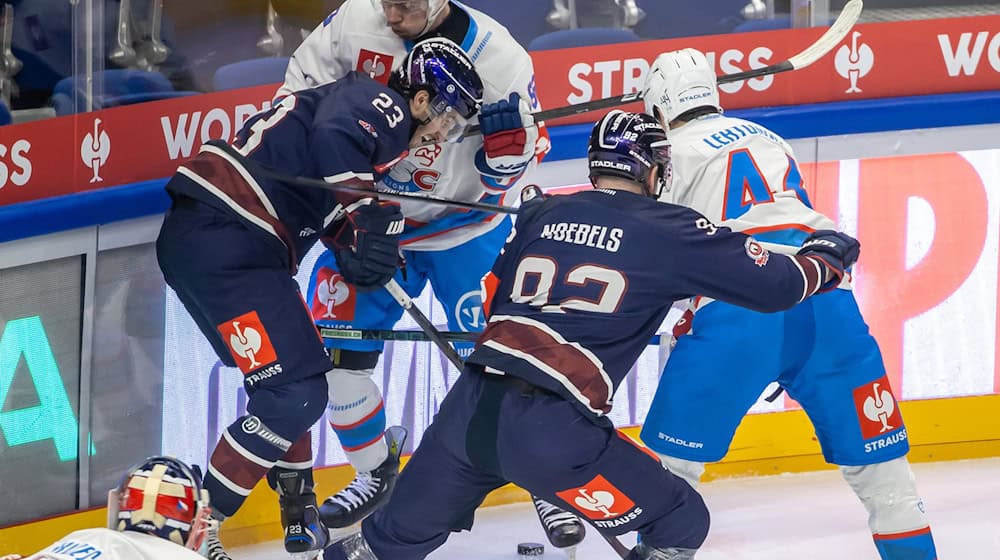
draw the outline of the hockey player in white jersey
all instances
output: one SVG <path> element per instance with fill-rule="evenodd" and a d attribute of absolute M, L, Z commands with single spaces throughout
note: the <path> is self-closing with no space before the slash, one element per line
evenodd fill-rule
<path fill-rule="evenodd" d="M 701 297 L 693 299 L 687 319 L 690 332 L 680 337 L 667 362 L 641 434 L 643 442 L 659 454 L 665 467 L 696 486 L 706 463 L 720 460 L 727 452 L 738 423 L 770 383 L 775 382 L 802 405 L 813 424 L 826 461 L 837 466 L 868 511 L 876 548 L 882 560 L 935 560 L 935 544 L 905 455 L 909 449 L 905 426 L 888 381 L 879 349 L 857 307 L 848 277 L 839 288 L 810 299 L 785 312 L 765 315 Z M 812 209 L 792 148 L 774 132 L 749 121 L 723 116 L 714 70 L 703 53 L 691 48 L 659 55 L 650 71 L 644 91 L 645 109 L 664 125 L 673 148 L 674 177 L 672 187 L 660 200 L 691 207 L 715 222 L 754 236 L 770 251 L 793 254 L 813 230 L 836 228 L 830 219 Z"/>
<path fill-rule="evenodd" d="M 439 35 L 452 40 L 467 52 L 484 84 L 484 104 L 479 120 L 484 136 L 469 137 L 460 143 L 426 145 L 413 150 L 377 186 L 387 191 L 425 193 L 444 198 L 511 205 L 506 191 L 534 168 L 550 148 L 545 126 L 534 126 L 530 113 L 539 110 L 531 58 L 503 26 L 485 14 L 449 0 L 348 0 L 316 29 L 293 54 L 278 96 L 339 79 L 353 69 L 385 82 L 417 40 Z M 479 280 L 489 269 L 511 229 L 510 218 L 503 215 L 402 202 L 406 225 L 401 242 L 407 267 L 396 279 L 412 297 L 419 295 L 428 281 L 447 315 L 451 330 L 478 331 L 484 327 Z M 328 374 L 330 396 L 328 418 L 358 475 L 346 489 L 328 498 L 320 508 L 327 526 L 340 527 L 356 523 L 386 499 L 399 465 L 382 436 L 386 426 L 382 397 L 371 377 L 383 344 L 377 341 L 328 341 L 336 368 Z M 391 329 L 404 312 L 385 290 L 362 294 L 344 281 L 328 251 L 315 264 L 308 288 L 310 309 L 320 327 Z M 584 525 L 574 516 L 560 512 L 542 500 L 534 502 L 554 546 L 570 546 L 583 538 Z M 463 355 L 472 349 L 469 343 L 455 344 Z"/>
<path fill-rule="evenodd" d="M 3 555 L 0 560 L 77 560 L 84 559 L 117 560 L 204 560 L 201 551 L 211 519 L 208 493 L 202 488 L 200 475 L 182 462 L 173 458 L 160 456 L 150 458 L 127 471 L 118 487 L 109 492 L 107 527 L 74 531 L 42 550 L 26 557 L 16 554 Z"/>

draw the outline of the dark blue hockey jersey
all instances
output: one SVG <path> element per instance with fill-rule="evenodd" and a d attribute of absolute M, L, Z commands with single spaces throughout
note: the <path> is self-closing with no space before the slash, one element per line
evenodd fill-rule
<path fill-rule="evenodd" d="M 358 195 L 276 181 L 254 171 L 257 166 L 286 175 L 307 177 L 370 189 L 398 161 L 406 155 L 411 133 L 411 120 L 407 101 L 395 91 L 357 72 L 351 72 L 336 82 L 288 95 L 270 109 L 252 116 L 236 136 L 233 146 L 238 153 L 252 163 L 246 165 L 214 141 L 204 145 L 197 156 L 180 167 L 166 187 L 168 191 L 194 198 L 231 213 L 248 224 L 272 235 L 288 250 L 290 266 L 293 270 L 320 236 L 360 199 Z"/>
<path fill-rule="evenodd" d="M 547 199 L 538 210 L 518 219 L 514 231 L 484 282 L 484 303 L 489 322 L 468 362 L 484 366 L 487 372 L 510 374 L 560 394 L 592 415 L 602 416 L 611 410 L 614 392 L 662 322 L 673 301 L 700 294 L 767 313 L 790 308 L 819 289 L 826 269 L 816 258 L 769 253 L 750 237 L 716 225 L 694 210 L 623 191 L 591 190 Z"/>

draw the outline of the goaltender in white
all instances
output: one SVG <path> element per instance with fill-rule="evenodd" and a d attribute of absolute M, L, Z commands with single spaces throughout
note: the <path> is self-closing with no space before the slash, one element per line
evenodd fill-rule
<path fill-rule="evenodd" d="M 108 527 L 78 530 L 65 536 L 43 550 L 26 557 L 16 553 L 2 556 L 0 560 L 74 560 L 89 559 L 112 560 L 204 560 L 202 548 L 209 523 L 210 510 L 207 491 L 201 489 L 201 475 L 177 459 L 162 456 L 150 458 L 128 470 L 119 486 L 109 492 L 108 509 Z"/>

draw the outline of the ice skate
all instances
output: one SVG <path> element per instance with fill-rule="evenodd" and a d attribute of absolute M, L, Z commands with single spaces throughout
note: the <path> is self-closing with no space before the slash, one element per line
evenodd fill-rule
<path fill-rule="evenodd" d="M 536 496 L 531 497 L 540 521 L 551 544 L 558 548 L 564 548 L 576 546 L 582 541 L 586 533 L 584 524 L 577 516 L 554 505 Z"/>
<path fill-rule="evenodd" d="M 387 501 L 393 489 L 400 467 L 400 456 L 407 434 L 406 429 L 400 426 L 394 426 L 387 429 L 384 436 L 389 449 L 388 458 L 373 471 L 358 473 L 355 478 L 346 488 L 334 495 L 327 498 L 320 507 L 321 517 L 326 526 L 332 529 L 344 528 L 358 523 Z"/>
<path fill-rule="evenodd" d="M 219 538 L 219 528 L 220 524 L 218 520 L 212 520 L 207 530 L 204 543 L 204 554 L 208 560 L 233 560 L 226 551 Z"/>
<path fill-rule="evenodd" d="M 318 555 L 329 543 L 329 536 L 316 504 L 316 498 L 310 478 L 306 479 L 306 471 L 284 469 L 275 467 L 268 474 L 268 480 L 272 487 L 278 491 L 281 514 L 281 521 L 284 528 L 284 548 L 295 560 L 310 560 Z"/>

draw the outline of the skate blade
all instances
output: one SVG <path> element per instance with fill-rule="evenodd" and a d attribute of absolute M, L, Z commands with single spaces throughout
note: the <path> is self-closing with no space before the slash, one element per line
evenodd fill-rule
<path fill-rule="evenodd" d="M 564 552 L 568 560 L 576 560 L 576 555 L 577 545 L 573 545 L 568 547 L 560 549 Z"/>
<path fill-rule="evenodd" d="M 314 560 L 320 558 L 322 554 L 322 550 L 317 551 L 313 550 L 314 551 L 309 551 L 293 553 L 288 553 L 289 558 L 292 560 Z"/>
<path fill-rule="evenodd" d="M 351 535 L 361 531 L 361 522 L 356 523 L 347 527 L 337 528 L 328 528 L 329 539 L 329 543 L 327 546 L 334 544 L 346 538 Z"/>

